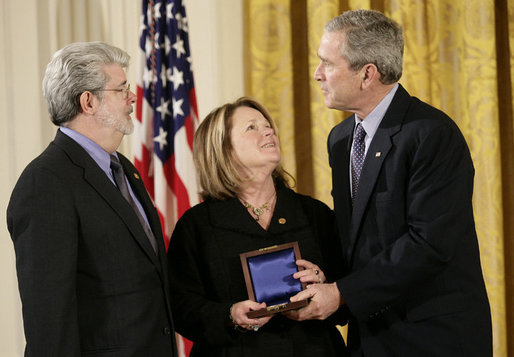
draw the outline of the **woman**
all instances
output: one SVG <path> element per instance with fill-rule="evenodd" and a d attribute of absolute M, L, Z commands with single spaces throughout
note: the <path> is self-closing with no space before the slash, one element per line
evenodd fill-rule
<path fill-rule="evenodd" d="M 254 319 L 247 318 L 247 312 L 265 307 L 265 303 L 260 304 L 249 300 L 239 257 L 240 253 L 297 240 L 303 260 L 298 260 L 296 265 L 306 268 L 293 276 L 305 283 L 319 283 L 338 275 L 338 267 L 342 261 L 331 210 L 321 202 L 294 192 L 288 186 L 285 171 L 280 167 L 281 155 L 275 124 L 264 107 L 252 99 L 243 97 L 232 103 L 224 105 L 212 111 L 200 125 L 195 135 L 193 148 L 195 164 L 204 201 L 187 211 L 178 222 L 170 241 L 169 260 L 173 315 L 178 332 L 193 341 L 192 356 L 341 356 L 344 347 L 342 338 L 330 321 L 314 321 L 296 322 L 281 314 Z"/>

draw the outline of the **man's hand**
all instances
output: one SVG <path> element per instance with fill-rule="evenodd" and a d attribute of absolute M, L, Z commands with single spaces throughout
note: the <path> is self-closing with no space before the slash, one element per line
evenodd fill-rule
<path fill-rule="evenodd" d="M 290 298 L 291 302 L 294 302 L 310 298 L 311 300 L 307 306 L 298 310 L 292 310 L 282 313 L 287 317 L 294 320 L 299 321 L 316 319 L 320 320 L 324 320 L 335 312 L 344 302 L 335 282 L 330 284 L 316 284 L 308 285 L 306 289 L 302 291 Z"/>
<path fill-rule="evenodd" d="M 320 268 L 320 267 L 308 261 L 303 259 L 298 259 L 296 263 L 298 267 L 302 267 L 305 268 L 292 275 L 295 279 L 299 279 L 302 283 L 306 283 L 310 284 L 314 283 L 318 283 L 320 284 L 326 282 L 326 278 L 324 272 Z"/>

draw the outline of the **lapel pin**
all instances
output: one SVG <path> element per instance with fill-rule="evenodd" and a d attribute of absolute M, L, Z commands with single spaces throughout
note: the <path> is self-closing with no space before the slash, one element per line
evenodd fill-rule
<path fill-rule="evenodd" d="M 286 223 L 286 219 L 284 218 L 279 218 L 278 221 L 279 224 L 285 224 Z"/>
<path fill-rule="evenodd" d="M 375 157 L 380 157 L 381 156 L 381 152 L 376 152 L 375 155 Z"/>
<path fill-rule="evenodd" d="M 133 175 L 138 181 L 140 179 L 139 175 L 136 173 L 134 173 Z"/>

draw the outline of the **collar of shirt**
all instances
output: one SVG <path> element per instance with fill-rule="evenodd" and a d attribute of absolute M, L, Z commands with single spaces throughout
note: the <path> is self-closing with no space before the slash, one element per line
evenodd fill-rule
<path fill-rule="evenodd" d="M 105 173 L 112 183 L 116 186 L 112 171 L 110 167 L 110 155 L 106 151 L 93 141 L 79 133 L 71 129 L 61 126 L 60 130 L 80 145 L 93 159 Z M 131 196 L 148 227 L 150 226 L 146 213 L 141 203 L 135 194 L 127 178 L 125 178 Z M 116 151 L 112 154 L 118 157 Z"/>
<path fill-rule="evenodd" d="M 398 88 L 398 83 L 397 83 L 364 120 L 360 120 L 355 113 L 355 124 L 354 131 L 357 124 L 361 123 L 363 127 L 366 132 L 365 142 L 366 152 L 368 148 L 392 100 Z"/>
<path fill-rule="evenodd" d="M 69 128 L 61 126 L 59 130 L 68 136 L 80 145 L 93 159 L 98 165 L 106 174 L 113 183 L 115 183 L 110 167 L 110 155 L 101 147 L 92 140 L 77 132 Z M 113 154 L 117 156 L 116 152 Z"/>
<path fill-rule="evenodd" d="M 366 155 L 371 142 L 392 100 L 398 88 L 398 82 L 372 111 L 366 118 L 365 120 L 361 120 L 356 114 L 354 115 L 355 119 L 354 133 L 353 137 L 355 137 L 355 129 L 358 123 L 361 123 L 366 133 L 365 140 L 365 155 Z M 352 181 L 351 168 L 352 162 L 350 159 L 349 172 L 350 192 L 352 192 Z M 350 152 L 350 157 L 353 157 L 353 140 L 352 145 Z"/>

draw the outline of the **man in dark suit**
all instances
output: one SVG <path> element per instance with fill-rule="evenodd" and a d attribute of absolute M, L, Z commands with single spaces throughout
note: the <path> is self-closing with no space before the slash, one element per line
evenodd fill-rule
<path fill-rule="evenodd" d="M 492 356 L 492 344 L 490 310 L 480 264 L 479 249 L 475 230 L 472 206 L 474 168 L 467 145 L 457 126 L 447 115 L 410 95 L 398 82 L 402 73 L 403 39 L 401 29 L 395 22 L 376 11 L 360 10 L 346 12 L 330 21 L 325 27 L 318 53 L 321 61 L 313 77 L 320 83 L 327 107 L 355 113 L 331 130 L 328 140 L 329 159 L 332 170 L 334 205 L 344 252 L 346 275 L 334 283 L 312 285 L 293 299 L 311 298 L 310 305 L 297 312 L 297 319 L 324 319 L 343 305 L 349 316 L 348 346 L 353 356 Z"/>
<path fill-rule="evenodd" d="M 53 124 L 60 127 L 54 140 L 43 153 L 30 163 L 20 177 L 13 191 L 7 212 L 8 228 L 14 243 L 19 287 L 22 302 L 27 356 L 176 356 L 176 348 L 169 299 L 166 255 L 158 215 L 134 166 L 123 156 L 116 151 L 124 135 L 134 131 L 130 115 L 136 98 L 127 83 L 125 70 L 129 63 L 129 57 L 124 51 L 103 43 L 72 43 L 57 52 L 47 67 L 43 83 L 43 90 Z"/>

